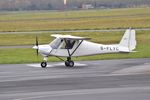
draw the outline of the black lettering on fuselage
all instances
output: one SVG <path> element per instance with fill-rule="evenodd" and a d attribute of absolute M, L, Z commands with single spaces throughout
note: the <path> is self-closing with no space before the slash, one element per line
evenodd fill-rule
<path fill-rule="evenodd" d="M 100 50 L 103 51 L 118 51 L 119 50 L 118 47 L 108 46 L 100 46 Z"/>

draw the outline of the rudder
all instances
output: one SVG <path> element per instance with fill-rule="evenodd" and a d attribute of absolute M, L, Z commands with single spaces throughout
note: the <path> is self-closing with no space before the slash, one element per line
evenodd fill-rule
<path fill-rule="evenodd" d="M 132 29 L 127 29 L 125 32 L 125 33 L 121 40 L 119 44 L 119 51 L 124 52 L 130 52 L 136 48 L 136 31 Z"/>

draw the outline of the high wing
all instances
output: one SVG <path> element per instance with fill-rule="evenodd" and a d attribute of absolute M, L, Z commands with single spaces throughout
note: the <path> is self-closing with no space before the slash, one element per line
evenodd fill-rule
<path fill-rule="evenodd" d="M 50 36 L 57 38 L 71 40 L 88 40 L 92 38 L 83 37 L 79 37 L 70 35 L 63 35 L 57 34 L 53 34 Z"/>

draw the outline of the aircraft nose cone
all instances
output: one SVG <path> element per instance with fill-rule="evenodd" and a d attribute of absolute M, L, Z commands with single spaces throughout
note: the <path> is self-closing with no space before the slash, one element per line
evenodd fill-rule
<path fill-rule="evenodd" d="M 38 46 L 34 46 L 31 48 L 35 49 L 38 49 Z"/>

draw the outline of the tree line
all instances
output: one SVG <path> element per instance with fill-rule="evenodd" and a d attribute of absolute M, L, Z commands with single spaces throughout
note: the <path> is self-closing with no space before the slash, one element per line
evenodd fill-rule
<path fill-rule="evenodd" d="M 90 4 L 95 8 L 116 8 L 133 7 L 146 6 L 150 6 L 150 1 L 148 0 L 67 0 L 67 4 L 65 6 L 64 4 L 64 0 L 0 0 L 0 10 L 7 10 L 11 11 L 24 10 L 58 10 L 69 9 L 67 10 L 74 9 L 81 9 L 83 4 Z"/>

